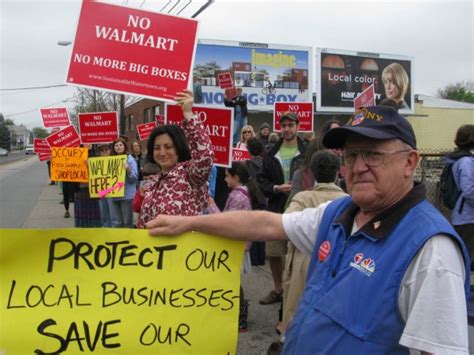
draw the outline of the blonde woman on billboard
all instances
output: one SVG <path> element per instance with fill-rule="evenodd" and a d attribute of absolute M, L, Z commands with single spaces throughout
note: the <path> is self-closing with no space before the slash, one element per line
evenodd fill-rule
<path fill-rule="evenodd" d="M 409 87 L 409 78 L 407 73 L 403 67 L 398 63 L 392 63 L 386 67 L 385 67 L 382 73 L 382 81 L 384 86 L 385 92 L 385 96 L 390 99 L 394 100 L 397 104 L 399 109 L 410 108 L 407 104 L 404 99 Z"/>

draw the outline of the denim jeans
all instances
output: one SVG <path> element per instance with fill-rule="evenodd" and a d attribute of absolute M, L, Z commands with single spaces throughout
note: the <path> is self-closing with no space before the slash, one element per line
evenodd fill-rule
<path fill-rule="evenodd" d="M 133 200 L 112 200 L 112 211 L 111 215 L 112 219 L 112 227 L 117 228 L 133 228 L 133 217 L 132 206 Z"/>
<path fill-rule="evenodd" d="M 112 226 L 112 200 L 108 198 L 103 198 L 99 200 L 99 204 L 101 216 L 101 219 L 102 227 L 107 228 L 113 227 Z"/>

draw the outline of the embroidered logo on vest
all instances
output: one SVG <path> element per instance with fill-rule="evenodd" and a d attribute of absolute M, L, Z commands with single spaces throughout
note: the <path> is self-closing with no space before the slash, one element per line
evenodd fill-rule
<path fill-rule="evenodd" d="M 375 270 L 375 263 L 373 259 L 369 258 L 362 260 L 364 256 L 362 253 L 357 253 L 354 257 L 354 261 L 350 263 L 350 266 L 363 273 L 367 276 L 371 276 L 372 274 Z"/>
<path fill-rule="evenodd" d="M 360 263 L 362 260 L 364 256 L 363 253 L 357 253 L 354 257 L 354 261 L 356 264 L 360 264 Z"/>
<path fill-rule="evenodd" d="M 320 246 L 318 252 L 318 258 L 321 262 L 325 261 L 329 254 L 331 250 L 331 246 L 330 242 L 326 240 Z"/>

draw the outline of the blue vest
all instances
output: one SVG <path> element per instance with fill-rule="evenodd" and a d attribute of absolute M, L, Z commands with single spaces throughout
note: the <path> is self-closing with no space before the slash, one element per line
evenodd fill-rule
<path fill-rule="evenodd" d="M 308 273 L 305 290 L 294 319 L 286 334 L 284 354 L 327 354 L 332 355 L 365 354 L 409 354 L 408 349 L 398 344 L 405 325 L 398 309 L 398 297 L 401 281 L 412 259 L 428 239 L 437 234 L 446 234 L 458 241 L 464 255 L 466 270 L 465 293 L 469 294 L 469 258 L 464 244 L 451 226 L 430 203 L 424 200 L 411 208 L 384 238 L 377 238 L 360 230 L 348 237 L 342 224 L 336 219 L 351 205 L 351 197 L 346 197 L 335 201 L 326 208 L 320 227 Z"/>

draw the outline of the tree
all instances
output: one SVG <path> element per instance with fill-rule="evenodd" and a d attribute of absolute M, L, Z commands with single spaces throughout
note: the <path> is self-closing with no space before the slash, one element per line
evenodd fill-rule
<path fill-rule="evenodd" d="M 199 64 L 195 65 L 193 72 L 193 76 L 201 78 L 202 77 L 210 77 L 214 76 L 216 71 L 221 69 L 220 65 L 215 62 L 216 61 L 212 61 L 204 64 Z"/>
<path fill-rule="evenodd" d="M 7 126 L 3 120 L 1 123 L 0 121 L 0 147 L 5 149 L 10 150 L 11 148 L 11 143 L 10 132 Z"/>
<path fill-rule="evenodd" d="M 448 85 L 444 88 L 438 90 L 438 96 L 442 98 L 457 101 L 463 102 L 474 103 L 474 81 L 469 81 L 465 82 L 464 81 Z"/>
<path fill-rule="evenodd" d="M 75 117 L 80 113 L 93 112 L 104 112 L 115 111 L 119 112 L 120 122 L 119 120 L 120 133 L 123 133 L 125 125 L 125 119 L 124 108 L 132 99 L 133 97 L 105 91 L 94 90 L 85 88 L 77 88 L 74 98 L 75 105 L 73 109 Z"/>
<path fill-rule="evenodd" d="M 5 119 L 4 122 L 5 125 L 8 126 L 14 126 L 15 124 L 13 120 L 9 119 Z"/>
<path fill-rule="evenodd" d="M 49 136 L 50 135 L 48 131 L 42 127 L 34 127 L 32 130 L 34 139 L 35 138 L 45 138 Z"/>

